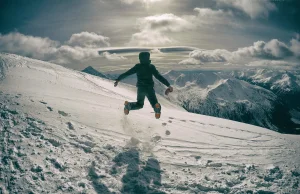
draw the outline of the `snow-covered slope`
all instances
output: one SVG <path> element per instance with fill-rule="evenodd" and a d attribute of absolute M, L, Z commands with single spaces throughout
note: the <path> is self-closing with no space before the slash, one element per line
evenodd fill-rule
<path fill-rule="evenodd" d="M 136 88 L 122 83 L 118 88 L 113 88 L 113 81 L 103 79 L 48 63 L 14 55 L 1 53 L 0 58 L 1 75 L 0 88 L 0 158 L 0 193 L 96 193 L 100 194 L 113 193 L 242 193 L 250 192 L 261 193 L 269 191 L 269 193 L 299 193 L 300 136 L 284 135 L 262 128 L 218 118 L 189 113 L 161 97 L 158 97 L 162 107 L 162 119 L 156 120 L 148 102 L 142 110 L 130 112 L 128 116 L 123 115 L 123 101 L 128 100 L 133 101 L 136 97 Z"/>

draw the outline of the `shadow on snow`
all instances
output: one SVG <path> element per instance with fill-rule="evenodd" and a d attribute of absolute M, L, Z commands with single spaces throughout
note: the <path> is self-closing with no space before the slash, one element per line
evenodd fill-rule
<path fill-rule="evenodd" d="M 118 174 L 121 172 L 121 168 L 127 165 L 126 174 L 121 178 L 123 185 L 120 193 L 127 194 L 143 194 L 141 193 L 150 194 L 164 194 L 165 192 L 160 191 L 159 188 L 161 185 L 161 172 L 160 165 L 157 159 L 153 158 L 149 158 L 146 162 L 140 161 L 139 153 L 137 149 L 133 148 L 125 151 L 118 154 L 113 160 L 114 164 L 115 163 L 111 169 L 110 174 L 113 176 Z M 112 194 L 115 192 L 110 192 L 108 188 L 100 181 L 102 177 L 96 174 L 95 169 L 95 163 L 94 161 L 90 167 L 89 176 L 95 190 L 98 194 Z"/>

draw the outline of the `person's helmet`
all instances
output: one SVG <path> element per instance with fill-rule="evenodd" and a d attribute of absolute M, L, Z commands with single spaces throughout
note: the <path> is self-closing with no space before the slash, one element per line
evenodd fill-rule
<path fill-rule="evenodd" d="M 139 55 L 139 59 L 141 63 L 151 63 L 150 57 L 150 53 L 148 52 L 141 52 Z"/>

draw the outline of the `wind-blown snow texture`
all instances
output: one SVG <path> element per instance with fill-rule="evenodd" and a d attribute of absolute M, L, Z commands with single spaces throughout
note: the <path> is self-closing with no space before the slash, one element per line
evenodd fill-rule
<path fill-rule="evenodd" d="M 122 83 L 115 89 L 112 81 L 68 69 L 52 64 L 15 55 L 1 53 L 0 58 L 1 79 L 0 84 L 0 117 L 0 193 L 95 193 L 99 194 L 116 193 L 244 193 L 299 193 L 300 159 L 299 136 L 285 135 L 259 127 L 212 117 L 189 113 L 159 96 L 159 100 L 162 105 L 162 116 L 160 120 L 154 118 L 153 111 L 148 103 L 139 111 L 133 111 L 126 117 L 123 113 L 123 100 L 135 100 L 136 88 Z"/>

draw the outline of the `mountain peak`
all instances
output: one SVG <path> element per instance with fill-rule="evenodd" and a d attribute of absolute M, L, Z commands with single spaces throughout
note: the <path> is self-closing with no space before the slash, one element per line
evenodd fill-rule
<path fill-rule="evenodd" d="M 91 66 L 86 67 L 83 71 L 86 70 L 93 70 L 97 71 Z"/>
<path fill-rule="evenodd" d="M 91 66 L 90 66 L 86 67 L 86 68 L 82 70 L 82 72 L 90 74 L 96 76 L 104 78 L 109 79 L 107 76 L 101 73 L 95 69 Z"/>

